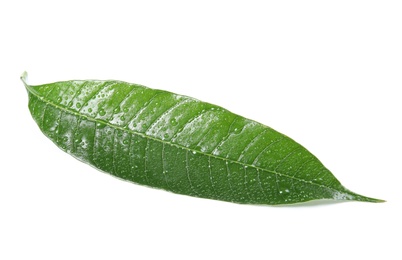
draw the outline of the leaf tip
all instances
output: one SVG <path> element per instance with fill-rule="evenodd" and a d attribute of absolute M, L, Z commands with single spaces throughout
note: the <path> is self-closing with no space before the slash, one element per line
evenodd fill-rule
<path fill-rule="evenodd" d="M 346 190 L 346 192 L 337 192 L 334 196 L 333 198 L 337 200 L 351 200 L 364 202 L 381 203 L 386 202 L 385 200 L 379 199 L 363 196 L 353 192 Z"/>
<path fill-rule="evenodd" d="M 365 201 L 376 203 L 381 203 L 388 202 L 386 200 L 371 198 L 366 198 L 369 199 Z"/>

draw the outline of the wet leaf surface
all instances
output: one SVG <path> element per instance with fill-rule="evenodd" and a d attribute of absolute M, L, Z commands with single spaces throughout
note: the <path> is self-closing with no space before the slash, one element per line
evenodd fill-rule
<path fill-rule="evenodd" d="M 290 204 L 320 199 L 351 200 L 377 202 L 381 201 L 356 194 L 344 188 L 328 169 L 313 155 L 298 143 L 267 126 L 232 113 L 218 106 L 203 102 L 189 97 L 119 81 L 69 81 L 33 86 L 27 85 L 23 76 L 29 97 L 29 107 L 31 114 L 43 133 L 60 148 L 78 159 L 108 173 L 132 182 L 173 192 L 197 197 L 249 204 Z"/>

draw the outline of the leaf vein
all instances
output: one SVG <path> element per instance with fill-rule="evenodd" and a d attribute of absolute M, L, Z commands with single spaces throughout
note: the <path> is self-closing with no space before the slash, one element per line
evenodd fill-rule
<path fill-rule="evenodd" d="M 219 147 L 223 145 L 230 136 L 231 134 L 231 129 L 237 118 L 237 116 L 234 116 L 234 117 L 228 129 L 228 131 L 227 135 L 223 138 L 222 138 L 221 142 L 217 144 L 215 148 L 212 150 L 212 154 L 216 154 Z"/>
<path fill-rule="evenodd" d="M 187 102 L 188 101 L 184 99 L 180 101 L 173 105 L 156 118 L 144 132 L 147 133 L 149 129 L 150 129 L 160 121 L 163 117 L 164 116 L 170 112 L 174 109 Z"/>
<path fill-rule="evenodd" d="M 267 127 L 266 129 L 262 129 L 264 130 L 262 131 L 254 137 L 242 151 L 239 156 L 237 160 L 238 161 L 239 161 L 243 158 L 246 151 L 250 148 L 252 144 L 254 144 L 258 137 L 259 137 L 269 129 Z"/>
<path fill-rule="evenodd" d="M 213 180 L 212 170 L 211 161 L 211 157 L 208 157 L 208 163 L 209 177 L 213 192 L 214 192 L 216 198 L 219 198 L 218 194 L 215 187 Z"/>
<path fill-rule="evenodd" d="M 191 123 L 202 116 L 207 111 L 209 110 L 202 110 L 201 112 L 194 117 L 192 117 L 185 123 L 183 123 L 183 126 L 174 134 L 174 138 L 172 138 L 172 141 L 174 141 L 181 132 Z"/>
<path fill-rule="evenodd" d="M 161 155 L 162 159 L 162 174 L 163 172 L 165 182 L 167 186 L 167 189 L 168 187 L 170 191 L 171 189 L 171 188 L 169 184 L 167 178 L 166 169 L 165 160 L 166 162 L 165 155 L 165 143 L 162 143 L 162 151 Z"/>
<path fill-rule="evenodd" d="M 126 125 L 123 127 L 128 127 L 132 121 L 138 117 L 149 105 L 152 100 L 159 94 L 161 93 L 156 93 L 146 102 L 145 102 L 143 107 L 128 120 Z"/>
<path fill-rule="evenodd" d="M 188 152 L 190 151 L 186 150 L 186 167 L 185 165 L 187 177 L 190 185 L 190 187 L 194 193 L 198 195 L 199 196 L 198 192 L 195 189 L 192 183 L 189 171 L 189 165 Z"/>

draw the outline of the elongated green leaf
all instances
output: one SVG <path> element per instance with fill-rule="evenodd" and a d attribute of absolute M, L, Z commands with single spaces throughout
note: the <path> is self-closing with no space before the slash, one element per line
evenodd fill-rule
<path fill-rule="evenodd" d="M 82 161 L 92 165 L 101 170 L 126 180 L 145 185 L 192 196 L 240 203 L 257 204 L 288 204 L 320 199 L 353 200 L 375 202 L 379 200 L 361 196 L 346 189 L 340 183 L 322 163 L 303 147 L 291 139 L 269 127 L 230 112 L 220 107 L 188 97 L 119 81 L 67 81 L 35 86 L 27 85 L 23 77 L 29 96 L 29 108 L 32 116 L 44 134 L 63 150 Z"/>

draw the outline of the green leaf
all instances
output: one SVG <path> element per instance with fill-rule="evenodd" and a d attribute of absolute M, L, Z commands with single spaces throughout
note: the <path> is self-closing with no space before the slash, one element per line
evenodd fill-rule
<path fill-rule="evenodd" d="M 365 197 L 347 190 L 315 156 L 293 140 L 269 127 L 230 112 L 220 107 L 188 97 L 125 82 L 88 80 L 67 81 L 35 86 L 26 85 L 24 74 L 22 78 L 28 91 L 30 112 L 43 133 L 61 149 L 79 159 L 103 171 L 132 182 L 191 196 L 248 204 L 288 204 L 320 199 L 351 200 L 377 202 L 382 200 Z"/>

